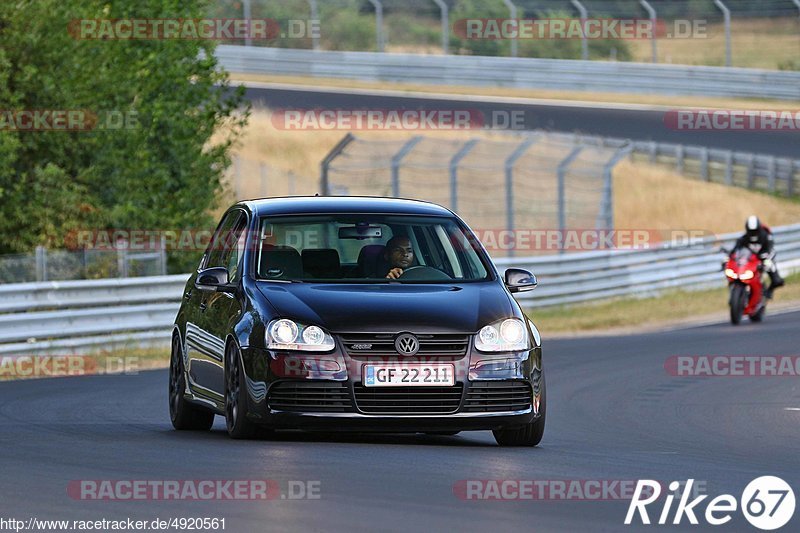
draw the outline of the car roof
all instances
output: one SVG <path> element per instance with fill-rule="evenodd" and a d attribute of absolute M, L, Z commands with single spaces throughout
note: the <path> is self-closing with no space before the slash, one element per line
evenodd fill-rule
<path fill-rule="evenodd" d="M 418 200 L 380 197 L 354 196 L 298 196 L 296 197 L 280 197 L 243 201 L 238 203 L 247 208 L 257 216 L 274 215 L 358 213 L 430 215 L 437 216 L 454 216 L 451 211 L 437 204 Z"/>

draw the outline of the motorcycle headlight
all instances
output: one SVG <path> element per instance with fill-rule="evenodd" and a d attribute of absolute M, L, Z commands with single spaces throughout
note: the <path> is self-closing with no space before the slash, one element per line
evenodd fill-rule
<path fill-rule="evenodd" d="M 332 336 L 316 325 L 302 325 L 288 319 L 279 319 L 271 322 L 267 328 L 266 339 L 267 349 L 276 350 L 312 351 L 321 352 L 333 350 L 335 346 Z"/>
<path fill-rule="evenodd" d="M 748 280 L 753 278 L 754 276 L 754 272 L 750 270 L 747 271 L 740 275 L 739 279 L 744 280 Z"/>
<path fill-rule="evenodd" d="M 738 277 L 736 273 L 733 269 L 729 268 L 728 268 L 724 270 L 727 277 L 735 279 Z"/>
<path fill-rule="evenodd" d="M 524 323 L 520 319 L 510 318 L 486 326 L 481 329 L 476 336 L 475 341 L 475 348 L 480 351 L 489 352 L 526 351 L 530 349 L 529 342 L 528 333 Z"/>

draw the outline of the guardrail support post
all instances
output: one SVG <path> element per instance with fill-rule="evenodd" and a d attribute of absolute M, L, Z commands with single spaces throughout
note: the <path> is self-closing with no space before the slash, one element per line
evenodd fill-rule
<path fill-rule="evenodd" d="M 609 230 L 614 228 L 613 185 L 613 170 L 621 161 L 629 156 L 633 150 L 633 146 L 629 144 L 620 148 L 604 166 L 603 171 L 604 184 L 601 205 L 598 215 L 597 229 L 604 229 Z"/>
<path fill-rule="evenodd" d="M 579 12 L 582 23 L 581 25 L 582 29 L 582 60 L 589 60 L 588 41 L 586 33 L 586 22 L 588 18 L 588 11 L 582 3 L 578 0 L 571 0 L 572 5 L 576 8 Z"/>
<path fill-rule="evenodd" d="M 565 187 L 566 173 L 570 164 L 578 157 L 584 146 L 577 146 L 572 150 L 568 156 L 560 162 L 557 169 L 558 209 L 558 221 L 559 231 L 562 237 L 561 242 L 564 242 L 563 236 L 565 235 L 566 227 L 566 192 Z M 563 253 L 563 248 L 558 253 Z"/>
<path fill-rule="evenodd" d="M 463 147 L 454 155 L 450 162 L 449 168 L 450 186 L 450 209 L 457 212 L 458 202 L 458 166 L 463 159 L 474 147 L 479 142 L 476 138 L 465 143 Z"/>
<path fill-rule="evenodd" d="M 651 41 L 652 47 L 652 63 L 658 63 L 657 44 L 657 15 L 656 11 L 647 0 L 639 0 L 642 7 L 647 11 L 651 21 L 652 29 L 651 27 L 652 35 Z M 800 2 L 800 0 L 796 1 Z"/>
<path fill-rule="evenodd" d="M 733 155 L 731 151 L 728 151 L 725 156 L 725 184 L 731 186 L 733 185 Z"/>
<path fill-rule="evenodd" d="M 329 196 L 331 192 L 329 177 L 329 170 L 331 162 L 335 159 L 343 152 L 346 147 L 356 139 L 351 133 L 348 133 L 326 156 L 321 163 L 321 178 L 320 182 L 321 194 L 324 196 Z"/>
<path fill-rule="evenodd" d="M 679 144 L 676 148 L 676 170 L 679 174 L 683 174 L 685 170 L 685 163 L 684 146 Z"/>
<path fill-rule="evenodd" d="M 790 161 L 790 166 L 789 179 L 787 187 L 787 193 L 790 197 L 794 196 L 795 192 L 795 176 L 796 172 L 800 172 L 800 162 L 796 161 Z M 797 1 L 800 2 L 800 0 Z"/>
<path fill-rule="evenodd" d="M 319 21 L 319 16 L 317 0 L 307 0 L 309 5 L 310 11 L 310 16 L 312 24 L 316 25 L 317 21 Z M 314 50 L 320 50 L 320 38 L 318 33 L 315 30 L 312 34 L 312 46 Z"/>
<path fill-rule="evenodd" d="M 514 207 L 513 176 L 513 168 L 516 163 L 524 154 L 536 141 L 536 137 L 529 137 L 522 142 L 509 156 L 504 163 L 505 176 L 506 216 L 506 228 L 509 232 L 513 232 L 515 228 Z M 513 254 L 513 250 L 509 250 L 509 256 Z"/>
<path fill-rule="evenodd" d="M 650 156 L 650 161 L 651 163 L 655 163 L 657 162 L 658 150 L 658 143 L 655 141 L 651 141 L 649 146 Z"/>
<path fill-rule="evenodd" d="M 384 43 L 383 20 L 383 6 L 380 0 L 368 0 L 374 6 L 376 15 L 376 34 L 377 48 L 378 52 L 384 52 L 385 43 Z"/>
<path fill-rule="evenodd" d="M 516 20 L 518 15 L 518 11 L 516 5 L 510 0 L 503 0 L 505 5 L 509 10 L 511 19 Z M 511 57 L 518 57 L 518 39 L 511 39 Z"/>
<path fill-rule="evenodd" d="M 732 67 L 732 55 L 731 32 L 731 13 L 727 6 L 720 0 L 714 0 L 714 4 L 722 11 L 724 19 L 726 44 L 726 67 Z"/>
<path fill-rule="evenodd" d="M 391 163 L 392 196 L 396 198 L 400 196 L 400 185 L 399 172 L 402 161 L 424 137 L 422 136 L 415 136 L 406 143 L 404 145 L 393 157 Z"/>
<path fill-rule="evenodd" d="M 443 54 L 448 55 L 449 53 L 449 9 L 447 4 L 442 0 L 433 0 L 440 9 L 441 17 L 442 45 Z"/>
<path fill-rule="evenodd" d="M 700 151 L 701 160 L 700 165 L 700 176 L 703 181 L 710 181 L 709 166 L 709 152 L 708 148 L 704 147 Z"/>

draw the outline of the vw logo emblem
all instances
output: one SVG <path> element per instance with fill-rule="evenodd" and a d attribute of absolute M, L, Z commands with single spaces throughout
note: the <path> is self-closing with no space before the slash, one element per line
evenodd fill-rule
<path fill-rule="evenodd" d="M 409 333 L 403 333 L 398 336 L 395 341 L 395 347 L 397 352 L 402 355 L 409 356 L 415 355 L 418 351 L 420 346 L 417 337 Z"/>

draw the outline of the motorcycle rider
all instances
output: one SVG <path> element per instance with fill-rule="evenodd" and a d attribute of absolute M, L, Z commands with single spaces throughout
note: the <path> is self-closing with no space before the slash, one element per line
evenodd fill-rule
<path fill-rule="evenodd" d="M 747 218 L 745 227 L 746 231 L 744 235 L 738 239 L 731 255 L 738 250 L 746 248 L 758 256 L 762 263 L 764 269 L 768 274 L 770 278 L 770 286 L 766 289 L 764 294 L 767 299 L 771 299 L 773 294 L 774 289 L 778 288 L 784 285 L 784 280 L 779 274 L 777 265 L 775 261 L 776 253 L 774 249 L 774 242 L 772 233 L 768 226 L 762 224 L 757 216 L 753 215 Z"/>

